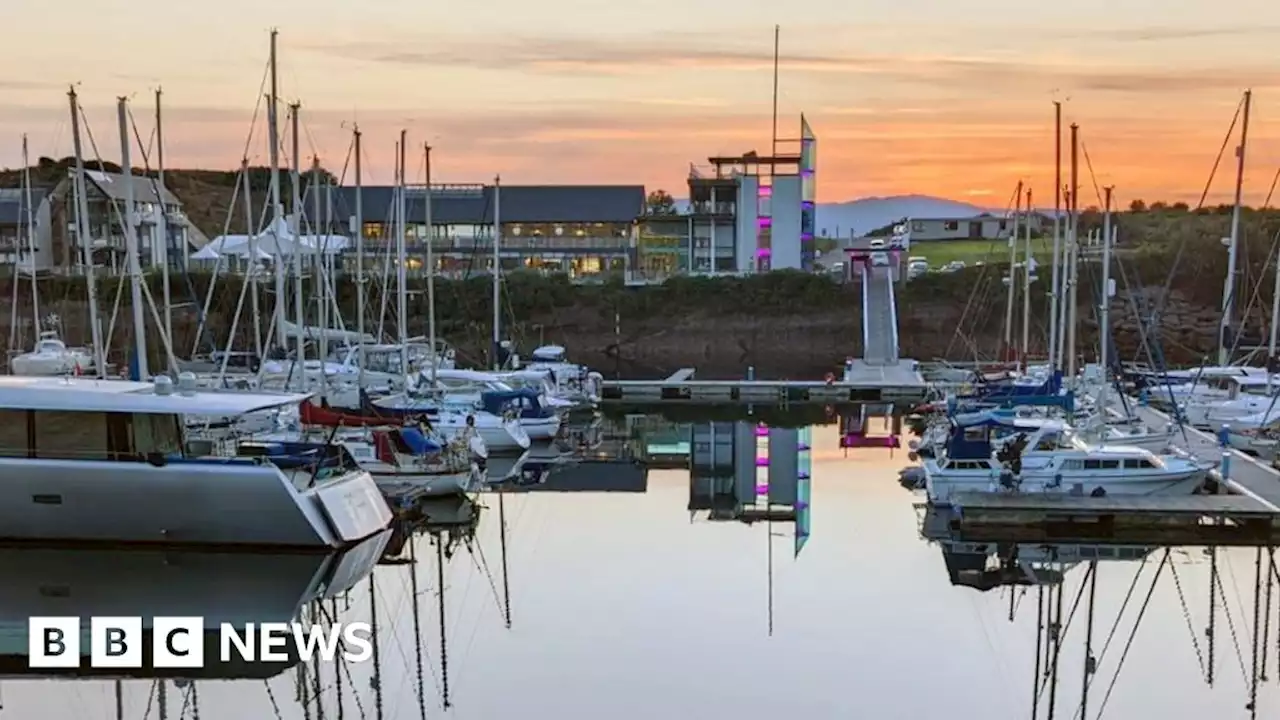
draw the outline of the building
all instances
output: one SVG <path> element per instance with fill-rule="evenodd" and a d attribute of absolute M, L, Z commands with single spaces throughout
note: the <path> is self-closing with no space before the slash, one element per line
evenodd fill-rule
<path fill-rule="evenodd" d="M 909 242 L 920 242 L 958 240 L 996 239 L 1007 238 L 1013 227 L 1013 218 L 984 213 L 975 216 L 939 218 L 908 218 L 904 222 L 908 227 Z M 1032 233 L 1037 234 L 1041 232 L 1046 223 L 1052 221 L 1041 214 L 1021 215 L 1018 221 L 1019 233 L 1025 232 L 1025 222 L 1030 222 Z"/>
<path fill-rule="evenodd" d="M 623 276 L 633 264 L 637 217 L 643 215 L 646 195 L 642 185 L 597 186 L 513 185 L 494 186 L 477 184 L 433 184 L 430 191 L 433 248 L 439 274 L 452 277 L 488 271 L 491 265 L 495 216 L 501 220 L 501 266 L 508 270 L 520 268 L 566 274 L 583 281 L 612 275 Z M 368 254 L 395 249 L 395 186 L 363 187 L 362 204 L 364 243 Z M 314 194 L 309 188 L 303 198 L 304 222 L 310 226 L 318 200 L 320 219 L 316 224 L 330 232 L 351 234 L 355 216 L 356 187 L 340 186 Z M 426 245 L 426 187 L 418 185 L 405 187 L 406 244 L 407 266 L 411 275 L 422 274 Z"/>
<path fill-rule="evenodd" d="M 20 265 L 40 269 L 48 267 L 52 253 L 50 247 L 50 206 L 46 201 L 47 191 L 35 188 L 31 192 L 31 212 L 28 213 L 27 192 L 22 188 L 0 189 L 0 266 Z M 33 237 L 29 237 L 27 230 L 29 215 L 33 231 Z M 35 262 L 31 260 L 31 248 L 34 244 Z"/>
<path fill-rule="evenodd" d="M 754 151 L 735 156 L 709 158 L 710 169 L 691 168 L 688 180 L 689 209 L 686 214 L 652 215 L 643 219 L 638 233 L 636 271 L 629 279 L 635 282 L 659 282 L 675 274 L 750 274 L 778 269 L 813 270 L 814 258 L 816 179 L 816 138 L 802 114 L 798 139 L 778 140 L 772 153 L 764 156 Z"/>
<path fill-rule="evenodd" d="M 87 223 L 95 267 L 104 267 L 113 272 L 127 271 L 126 240 L 123 220 L 131 184 L 133 196 L 140 264 L 144 270 L 160 264 L 165 256 L 163 249 L 167 244 L 170 267 L 181 268 L 190 249 L 203 247 L 208 239 L 188 219 L 182 211 L 182 202 L 154 178 L 89 170 L 85 172 Z M 66 269 L 82 268 L 84 244 L 79 240 L 79 220 L 75 192 L 74 170 L 47 195 L 51 220 L 49 241 L 51 266 Z M 167 243 L 161 239 L 161 232 L 166 232 Z"/>

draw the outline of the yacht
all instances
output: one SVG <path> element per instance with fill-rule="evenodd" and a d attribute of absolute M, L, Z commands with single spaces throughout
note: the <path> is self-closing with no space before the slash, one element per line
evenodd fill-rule
<path fill-rule="evenodd" d="M 1151 377 L 1147 383 L 1149 397 L 1153 404 L 1164 405 L 1182 405 L 1189 402 L 1209 402 L 1230 399 L 1230 379 L 1266 378 L 1267 372 L 1265 368 L 1238 366 L 1215 367 L 1217 366 L 1170 372 L 1164 376 Z"/>
<path fill-rule="evenodd" d="M 954 492 L 1016 491 L 1106 495 L 1113 494 L 1189 494 L 1200 487 L 1216 463 L 1203 462 L 1188 456 L 1173 454 L 1156 454 L 1142 448 L 1119 445 L 1086 445 L 1065 422 L 1012 418 L 986 413 L 983 417 L 955 423 L 945 451 L 922 462 L 929 499 L 938 504 L 949 504 Z"/>
<path fill-rule="evenodd" d="M 458 430 L 466 426 L 468 416 L 492 449 L 513 449 L 512 440 L 523 449 L 527 449 L 527 444 L 521 443 L 518 436 L 507 432 L 507 425 L 514 425 L 527 440 L 552 440 L 558 433 L 563 420 L 557 412 L 542 404 L 540 395 L 536 390 L 483 390 L 475 400 L 468 394 L 455 399 L 447 395 L 438 399 L 432 395 L 402 394 L 391 395 L 372 401 L 369 410 L 374 414 L 395 416 L 426 415 L 430 417 L 433 425 L 442 430 Z M 512 437 L 504 439 L 503 432 Z"/>
<path fill-rule="evenodd" d="M 78 375 L 89 372 L 94 363 L 92 354 L 88 349 L 68 347 L 54 331 L 44 331 L 40 336 L 31 352 L 18 355 L 10 359 L 11 374 L 23 376 L 51 376 Z"/>
<path fill-rule="evenodd" d="M 548 345 L 535 348 L 525 365 L 514 368 L 529 370 L 548 371 L 558 391 L 556 395 L 572 401 L 593 404 L 598 403 L 601 397 L 603 385 L 603 377 L 600 373 L 592 371 L 585 366 L 569 362 L 565 348 L 557 345 Z"/>
<path fill-rule="evenodd" d="M 1234 420 L 1266 412 L 1277 405 L 1275 395 L 1280 389 L 1280 379 L 1266 374 L 1245 375 L 1214 378 L 1204 382 L 1205 391 L 1189 400 L 1181 408 L 1187 424 L 1197 428 L 1217 428 Z"/>
<path fill-rule="evenodd" d="M 192 373 L 182 373 L 176 385 L 164 375 L 153 383 L 75 378 L 0 377 L 0 541 L 217 546 L 326 552 L 351 546 L 389 527 L 392 515 L 369 472 L 361 469 L 341 446 L 324 446 L 308 466 L 284 468 L 266 459 L 216 455 L 213 442 L 187 441 L 184 416 L 197 414 L 213 418 L 233 418 L 284 406 L 298 406 L 308 395 L 198 391 Z"/>

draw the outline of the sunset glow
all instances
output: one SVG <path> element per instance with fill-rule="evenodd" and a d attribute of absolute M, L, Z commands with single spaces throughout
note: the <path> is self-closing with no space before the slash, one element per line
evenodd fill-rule
<path fill-rule="evenodd" d="M 830 202 L 872 195 L 923 193 L 1001 207 L 1021 177 L 1035 188 L 1037 205 L 1052 204 L 1053 100 L 1064 102 L 1064 125 L 1078 121 L 1089 163 L 1081 153 L 1082 198 L 1092 204 L 1093 169 L 1098 185 L 1115 184 L 1118 197 L 1197 201 L 1245 88 L 1254 88 L 1246 198 L 1260 203 L 1280 165 L 1280 26 L 1262 22 L 1275 15 L 1273 0 L 1172 0 L 1156 5 L 1082 0 L 1062 8 L 998 0 L 901 0 L 891 3 L 797 0 L 784 7 L 741 2 L 726 16 L 723 2 L 691 0 L 627 4 L 493 0 L 458 7 L 403 0 L 356 3 L 339 0 L 224 1 L 211 5 L 142 0 L 83 3 L 69 24 L 64 11 L 39 0 L 5 0 L 0 18 L 23 31 L 10 34 L 11 62 L 0 76 L 0 165 L 18 166 L 21 133 L 29 133 L 34 155 L 70 155 L 66 90 L 75 81 L 101 156 L 119 158 L 114 97 L 127 94 L 144 139 L 152 128 L 152 90 L 164 87 L 166 162 L 173 167 L 235 168 L 244 150 L 267 58 L 269 27 L 280 28 L 281 98 L 302 101 L 303 151 L 339 173 L 347 156 L 353 120 L 363 128 L 372 182 L 389 182 L 392 152 L 400 128 L 435 147 L 433 177 L 442 182 L 486 181 L 497 174 L 514 183 L 641 183 L 681 195 L 690 162 L 769 146 L 773 24 L 782 24 L 780 134 L 794 136 L 803 111 L 819 139 L 818 199 Z M 1209 199 L 1227 201 L 1232 173 L 1229 149 Z M 248 155 L 253 163 L 266 163 L 265 125 L 259 117 Z"/>

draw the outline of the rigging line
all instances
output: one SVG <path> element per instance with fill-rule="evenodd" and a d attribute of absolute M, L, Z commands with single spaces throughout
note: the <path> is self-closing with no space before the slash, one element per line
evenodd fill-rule
<path fill-rule="evenodd" d="M 1262 546 L 1257 546 L 1255 560 L 1255 577 L 1253 607 L 1253 634 L 1251 646 L 1252 660 L 1252 671 L 1246 681 L 1250 688 L 1250 700 L 1248 708 L 1251 712 L 1251 717 L 1256 718 L 1257 699 L 1259 679 L 1258 673 L 1259 665 L 1259 632 L 1261 624 L 1259 614 L 1262 609 L 1261 604 L 1261 593 L 1263 566 Z M 1268 570 L 1268 580 L 1270 580 L 1269 568 Z"/>
<path fill-rule="evenodd" d="M 1216 579 L 1211 577 L 1211 582 L 1217 586 L 1218 594 L 1222 602 L 1224 613 L 1242 676 L 1247 685 L 1248 681 L 1248 672 L 1244 664 L 1242 651 L 1234 622 L 1233 616 L 1221 577 L 1221 573 L 1217 573 Z M 1231 571 L 1231 566 L 1227 555 L 1226 559 L 1229 573 Z"/>
<path fill-rule="evenodd" d="M 1101 190 L 1096 177 L 1087 148 L 1087 145 L 1082 138 L 1080 141 L 1081 148 L 1086 165 L 1098 202 L 1100 208 L 1105 204 L 1102 195 Z"/>
<path fill-rule="evenodd" d="M 1137 587 L 1139 581 L 1148 564 L 1145 558 L 1138 566 L 1111 627 L 1102 648 L 1095 661 L 1094 673 L 1089 676 L 1088 683 L 1089 687 L 1097 677 L 1096 670 L 1106 655 L 1118 630 L 1120 623 Z M 1083 712 L 1083 704 L 1077 706 L 1074 718 L 1080 718 Z"/>
<path fill-rule="evenodd" d="M 964 310 L 950 341 L 947 348 L 948 355 L 954 344 L 956 337 L 963 332 L 962 329 L 964 321 L 968 314 L 969 310 L 972 305 L 978 289 L 986 278 L 988 271 L 988 267 L 984 264 L 981 272 L 975 283 L 974 289 L 970 294 Z M 1019 196 L 1020 184 L 1014 189 L 1006 203 L 1005 213 L 1007 214 Z M 988 258 L 992 255 L 996 240 L 993 240 L 988 250 Z"/>
<path fill-rule="evenodd" d="M 1161 562 L 1153 576 L 1151 584 L 1140 608 L 1135 622 L 1124 647 L 1115 672 L 1101 703 L 1095 720 L 1101 720 L 1103 714 L 1118 680 L 1119 676 L 1137 633 L 1139 627 L 1152 598 L 1161 573 L 1164 567 L 1169 564 L 1170 550 L 1166 548 L 1165 553 Z"/>
<path fill-rule="evenodd" d="M 1188 243 L 1189 235 L 1184 235 L 1180 241 L 1175 257 L 1160 293 L 1157 298 L 1151 312 L 1146 321 L 1149 327 L 1158 327 L 1160 316 L 1164 309 L 1169 297 L 1173 279 L 1180 264 Z M 1210 174 L 1196 207 L 1197 210 L 1203 207 L 1223 157 L 1233 135 L 1242 113 L 1244 102 L 1243 97 L 1237 106 L 1235 114 L 1213 164 Z"/>
<path fill-rule="evenodd" d="M 1267 195 L 1260 209 L 1265 209 L 1269 207 L 1271 201 L 1278 184 L 1280 181 L 1280 167 L 1278 167 L 1271 184 Z"/>
<path fill-rule="evenodd" d="M 475 543 L 473 538 L 467 538 L 464 542 L 470 556 L 477 569 L 484 573 L 490 587 L 492 596 L 501 615 L 502 607 L 501 597 L 497 589 L 496 581 L 484 555 L 482 544 Z"/>
<path fill-rule="evenodd" d="M 1068 614 L 1066 623 L 1051 631 L 1055 633 L 1055 638 L 1052 643 L 1053 649 L 1051 667 L 1056 667 L 1058 662 L 1062 643 L 1068 632 L 1075 614 L 1083 597 L 1088 582 L 1081 582 Z M 1041 694 L 1049 684 L 1050 680 L 1046 679 L 1040 688 Z M 1062 588 L 1060 583 L 1058 589 L 1058 603 L 1061 603 Z M 1058 621 L 1062 620 L 1059 614 Z"/>
<path fill-rule="evenodd" d="M 1270 629 L 1272 601 L 1272 590 L 1274 583 L 1273 574 L 1269 567 L 1267 571 L 1265 598 L 1263 605 L 1265 611 L 1261 643 L 1262 650 L 1261 655 L 1261 665 L 1259 679 L 1265 682 L 1267 678 L 1267 667 L 1269 655 L 1264 651 L 1270 635 Z M 1268 547 L 1269 562 L 1274 565 L 1274 547 Z"/>
<path fill-rule="evenodd" d="M 1192 616 L 1174 563 L 1169 563 L 1176 592 L 1191 639 L 1202 676 L 1207 676 L 1207 665 L 1199 643 L 1198 636 L 1193 623 Z"/>

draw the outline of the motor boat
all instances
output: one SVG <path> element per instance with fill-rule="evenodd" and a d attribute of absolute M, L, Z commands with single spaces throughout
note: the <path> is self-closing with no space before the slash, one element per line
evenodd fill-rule
<path fill-rule="evenodd" d="M 41 334 L 32 351 L 15 356 L 10 361 L 11 374 L 23 376 L 49 376 L 80 375 L 88 372 L 93 366 L 94 362 L 92 354 L 88 349 L 68 347 L 54 331 L 46 331 Z"/>

